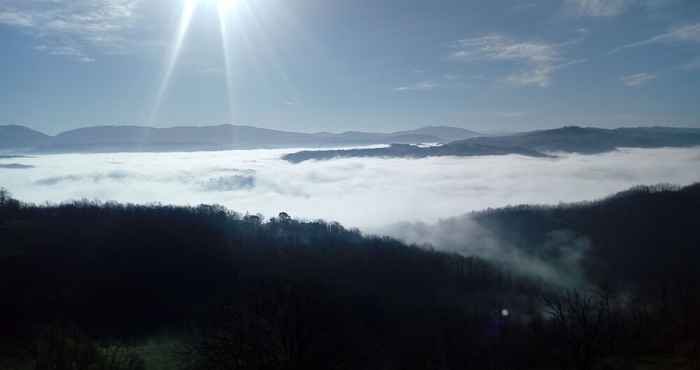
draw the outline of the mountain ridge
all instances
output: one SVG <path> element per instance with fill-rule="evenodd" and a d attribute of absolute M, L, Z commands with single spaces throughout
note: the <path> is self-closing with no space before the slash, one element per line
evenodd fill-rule
<path fill-rule="evenodd" d="M 326 160 L 335 158 L 372 157 L 399 158 L 420 158 L 440 156 L 467 156 L 515 154 L 536 157 L 553 157 L 560 153 L 598 154 L 617 150 L 621 148 L 640 148 L 685 147 L 700 146 L 700 129 L 664 127 L 642 127 L 609 129 L 573 126 L 566 126 L 558 129 L 540 130 L 497 136 L 481 136 L 462 140 L 458 140 L 436 147 L 422 147 L 407 145 L 393 145 L 387 148 L 305 151 L 288 154 L 282 158 L 293 163 L 297 163 L 309 160 Z"/>
<path fill-rule="evenodd" d="M 19 142 L 28 145 L 34 146 L 42 144 L 49 140 L 50 136 L 25 126 L 17 125 L 6 125 L 4 126 L 0 126 L 0 150 L 12 149 L 12 145 Z"/>
<path fill-rule="evenodd" d="M 0 126 L 0 149 L 33 152 L 100 152 L 123 151 L 179 151 L 274 148 L 351 146 L 399 143 L 403 144 L 434 143 L 443 143 L 455 139 L 446 135 L 440 136 L 439 132 L 451 132 L 453 136 L 472 137 L 478 133 L 461 128 L 430 126 L 412 130 L 384 133 L 349 131 L 341 133 L 305 133 L 254 127 L 255 126 L 223 124 L 211 126 L 181 126 L 164 128 L 130 125 L 116 125 L 92 126 L 64 131 L 54 136 L 47 135 L 23 126 L 14 125 Z"/>

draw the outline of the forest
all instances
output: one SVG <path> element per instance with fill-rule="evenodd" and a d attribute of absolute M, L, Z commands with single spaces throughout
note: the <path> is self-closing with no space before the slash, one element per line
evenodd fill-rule
<path fill-rule="evenodd" d="M 439 251 L 428 245 L 408 245 L 392 238 L 367 235 L 334 222 L 297 220 L 286 213 L 267 219 L 260 215 L 240 214 L 217 205 L 183 206 L 119 204 L 89 201 L 36 205 L 16 200 L 5 190 L 0 193 L 0 369 L 72 370 L 213 369 L 578 369 L 700 369 L 699 269 L 700 183 L 686 187 L 665 186 L 639 187 L 597 201 L 555 206 L 523 205 L 477 212 L 469 216 L 523 253 L 558 262 L 565 246 L 548 244 L 552 233 L 565 230 L 589 241 L 580 262 L 586 282 L 569 287 L 475 255 Z"/>

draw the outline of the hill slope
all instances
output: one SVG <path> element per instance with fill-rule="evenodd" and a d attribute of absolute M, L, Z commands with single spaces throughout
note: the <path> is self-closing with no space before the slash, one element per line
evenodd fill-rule
<path fill-rule="evenodd" d="M 483 136 L 483 135 L 477 132 L 461 128 L 446 126 L 430 126 L 408 131 L 401 131 L 394 134 L 417 134 L 437 137 L 441 139 L 445 142 L 448 142 L 458 140 L 462 140 L 474 137 Z"/>
<path fill-rule="evenodd" d="M 559 129 L 535 131 L 503 136 L 482 136 L 454 141 L 439 147 L 424 148 L 404 146 L 393 146 L 389 148 L 318 151 L 304 151 L 284 156 L 286 160 L 296 163 L 307 160 L 325 160 L 335 158 L 364 157 L 391 157 L 420 158 L 445 155 L 456 156 L 493 155 L 515 154 L 533 156 L 547 156 L 551 153 L 563 152 L 568 153 L 594 154 L 612 151 L 621 148 L 647 148 L 700 146 L 700 129 L 659 127 L 607 129 L 574 127 L 564 127 Z"/>
<path fill-rule="evenodd" d="M 0 150 L 15 149 L 31 149 L 45 144 L 51 138 L 49 136 L 23 126 L 13 125 L 0 126 Z"/>
<path fill-rule="evenodd" d="M 441 369 L 564 369 L 636 368 L 636 358 L 673 359 L 674 366 L 684 369 L 695 353 L 677 351 L 700 343 L 700 329 L 697 261 L 700 256 L 697 210 L 700 206 L 700 184 L 681 189 L 664 187 L 634 189 L 597 202 L 556 207 L 521 206 L 487 211 L 469 216 L 530 255 L 540 253 L 544 261 L 557 261 L 567 242 L 551 243 L 552 231 L 566 230 L 584 235 L 592 241 L 582 260 L 593 284 L 585 290 L 562 292 L 481 259 L 413 247 L 388 238 L 367 237 L 334 223 L 297 221 L 284 214 L 265 222 L 258 216 L 241 216 L 218 206 L 181 207 L 104 204 L 81 202 L 56 206 L 21 204 L 0 191 L 0 365 L 10 368 L 100 368 L 114 370 L 146 369 L 138 365 L 143 349 L 132 350 L 133 343 L 151 343 L 157 333 L 170 333 L 169 341 L 183 344 L 177 349 L 184 369 L 430 369 L 434 363 Z M 120 338 L 131 345 L 120 345 L 111 367 L 99 366 Z M 487 251 L 495 245 L 485 240 L 463 240 Z M 125 366 L 113 365 L 130 353 Z"/>
<path fill-rule="evenodd" d="M 649 285 L 672 281 L 680 276 L 700 278 L 700 274 L 694 273 L 696 261 L 700 258 L 700 232 L 700 219 L 695 215 L 700 207 L 700 183 L 683 188 L 665 185 L 634 188 L 597 201 L 551 206 L 522 205 L 483 211 L 445 219 L 435 224 L 399 224 L 388 230 L 389 234 L 409 242 L 430 243 L 440 250 L 448 250 L 463 254 L 476 254 L 496 262 L 508 264 L 514 269 L 539 276 L 570 287 L 580 287 L 586 284 L 614 287 L 625 290 L 642 289 Z M 490 246 L 488 250 L 480 249 L 482 245 Z"/>
<path fill-rule="evenodd" d="M 519 147 L 544 152 L 562 152 L 592 154 L 612 151 L 622 147 L 637 148 L 684 147 L 700 145 L 700 129 L 660 127 L 649 127 L 606 129 L 571 126 L 558 129 L 534 131 L 505 136 L 481 137 L 467 140 L 467 142 L 506 147 Z"/>

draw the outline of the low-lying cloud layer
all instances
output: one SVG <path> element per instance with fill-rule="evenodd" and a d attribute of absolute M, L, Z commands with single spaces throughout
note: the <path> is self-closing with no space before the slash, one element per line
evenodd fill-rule
<path fill-rule="evenodd" d="M 565 230 L 555 230 L 546 236 L 546 241 L 529 252 L 509 244 L 500 235 L 500 230 L 484 229 L 468 212 L 517 204 L 553 204 L 597 199 L 636 185 L 666 183 L 685 185 L 700 181 L 700 148 L 686 149 L 627 149 L 599 155 L 579 155 L 563 154 L 555 158 L 537 158 L 517 156 L 449 157 L 410 159 L 352 158 L 294 164 L 281 160 L 281 156 L 295 150 L 264 150 L 180 153 L 137 153 L 53 155 L 21 158 L 23 170 L 19 172 L 4 166 L 0 157 L 0 186 L 6 187 L 20 200 L 38 202 L 57 202 L 80 199 L 112 200 L 121 202 L 183 204 L 218 203 L 241 213 L 261 213 L 269 217 L 284 211 L 297 218 L 334 220 L 370 233 L 389 235 L 408 242 L 466 255 L 476 255 L 515 271 L 566 287 L 581 287 L 587 284 L 580 262 L 590 245 L 588 237 Z"/>
<path fill-rule="evenodd" d="M 556 230 L 549 233 L 546 241 L 535 249 L 536 253 L 527 253 L 523 250 L 506 242 L 498 236 L 498 231 L 489 230 L 481 225 L 470 214 L 441 220 L 433 224 L 418 222 L 402 222 L 383 228 L 380 233 L 417 245 L 436 248 L 441 250 L 468 256 L 477 256 L 497 264 L 510 271 L 537 278 L 564 287 L 582 287 L 588 283 L 580 263 L 590 246 L 588 238 L 567 230 Z"/>
<path fill-rule="evenodd" d="M 335 220 L 366 231 L 377 232 L 385 226 L 401 222 L 421 222 L 430 223 L 476 210 L 522 203 L 550 204 L 596 199 L 638 184 L 672 183 L 683 185 L 700 181 L 700 149 L 664 149 L 648 150 L 626 149 L 601 155 L 566 155 L 553 159 L 529 158 L 516 156 L 408 159 L 346 159 L 318 162 L 310 161 L 295 165 L 281 160 L 280 156 L 293 150 L 265 150 L 181 153 L 141 153 L 52 155 L 22 158 L 23 171 L 0 169 L 0 186 L 6 187 L 19 199 L 36 202 L 57 202 L 82 198 L 144 203 L 155 202 L 182 204 L 218 203 L 240 212 L 262 213 L 270 217 L 284 211 L 298 218 Z"/>

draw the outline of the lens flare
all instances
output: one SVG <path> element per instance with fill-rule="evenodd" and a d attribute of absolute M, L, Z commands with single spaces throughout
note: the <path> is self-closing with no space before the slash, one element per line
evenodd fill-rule
<path fill-rule="evenodd" d="M 185 0 L 183 11 L 180 20 L 174 43 L 171 49 L 157 95 L 155 104 L 149 119 L 149 124 L 153 124 L 156 118 L 169 84 L 183 45 L 185 39 L 190 26 L 197 2 L 196 0 Z"/>

